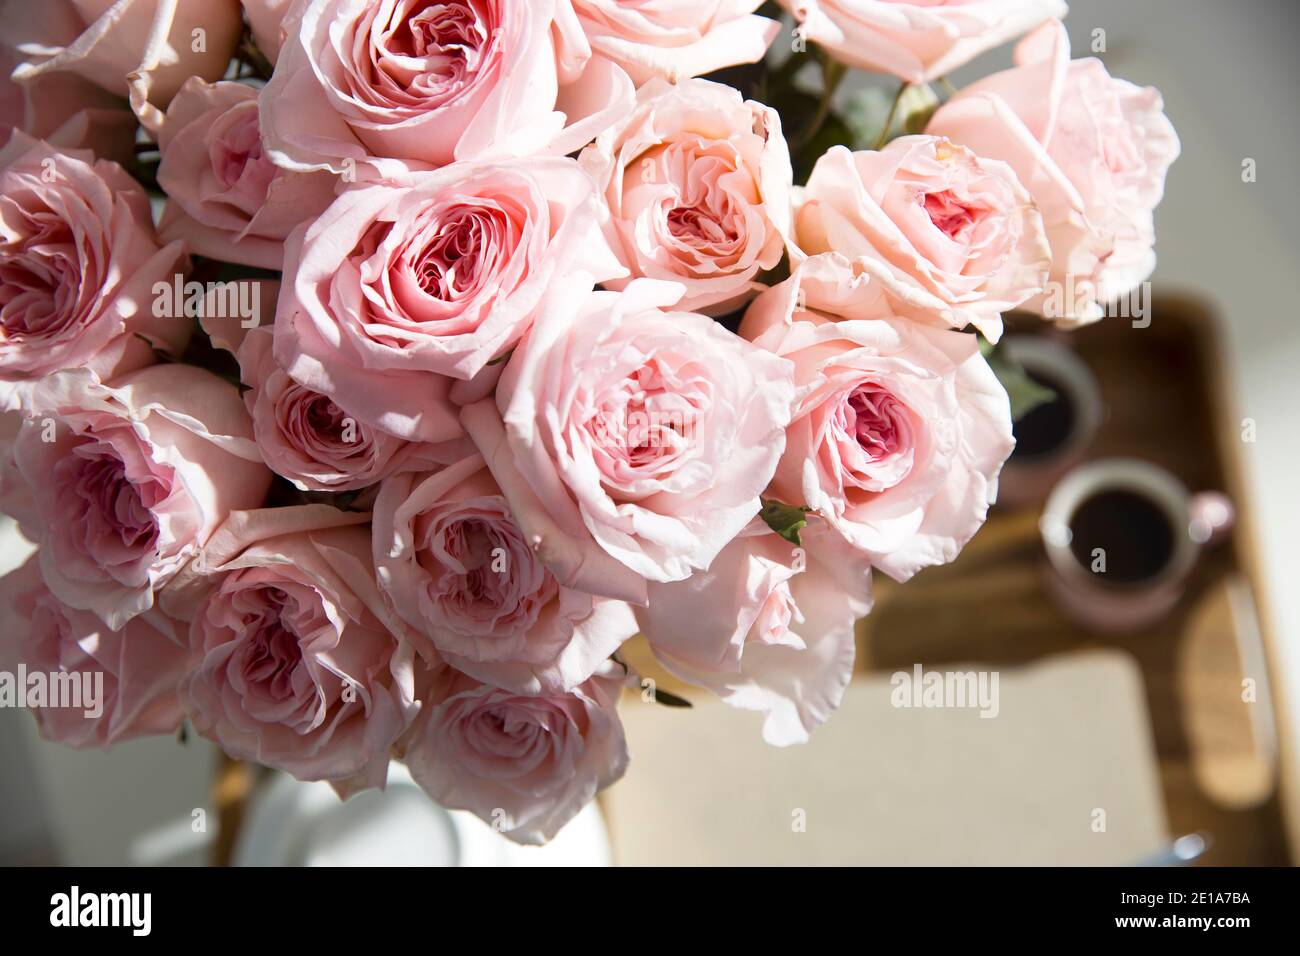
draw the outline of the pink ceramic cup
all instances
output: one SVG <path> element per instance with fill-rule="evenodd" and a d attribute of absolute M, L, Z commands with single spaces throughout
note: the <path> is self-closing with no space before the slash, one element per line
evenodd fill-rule
<path fill-rule="evenodd" d="M 1161 619 L 1175 607 L 1203 548 L 1222 538 L 1232 526 L 1235 511 L 1225 495 L 1213 491 L 1192 494 L 1177 478 L 1163 468 L 1138 459 L 1116 458 L 1093 461 L 1072 470 L 1052 489 L 1039 524 L 1047 559 L 1046 582 L 1050 593 L 1069 616 L 1084 627 L 1098 632 L 1125 633 L 1139 630 Z M 1139 581 L 1118 582 L 1081 561 L 1072 548 L 1072 524 L 1081 505 L 1110 490 L 1134 493 L 1155 507 L 1167 520 L 1171 542 L 1166 560 L 1155 572 Z"/>

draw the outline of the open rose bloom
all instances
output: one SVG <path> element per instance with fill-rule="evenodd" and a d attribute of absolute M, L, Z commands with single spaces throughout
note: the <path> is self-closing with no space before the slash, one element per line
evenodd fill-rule
<path fill-rule="evenodd" d="M 792 172 L 778 113 L 758 103 L 744 102 L 733 88 L 699 79 L 674 86 L 656 79 L 639 90 L 637 109 L 606 131 L 582 154 L 581 163 L 600 187 L 609 213 L 605 228 L 610 243 L 631 275 L 677 281 L 687 288 L 681 306 L 713 314 L 724 314 L 749 300 L 760 285 L 754 281 L 760 271 L 776 267 L 782 257 L 790 225 Z M 620 288 L 623 283 L 606 283 L 609 288 Z"/>
<path fill-rule="evenodd" d="M 1172 125 L 1164 114 L 1159 92 L 1111 77 L 1098 59 L 1071 60 L 1069 42 L 1063 25 L 1052 20 L 1016 45 L 1016 67 L 972 84 L 937 111 L 927 129 L 1010 166 L 1029 191 L 1042 215 L 1051 249 L 1051 288 L 1026 304 L 1066 327 L 1099 319 L 1106 304 L 1126 294 L 1148 278 L 1155 266 L 1153 211 L 1163 195 L 1165 175 L 1181 148 Z"/>
<path fill-rule="evenodd" d="M 245 85 L 228 82 L 209 84 L 191 78 L 169 105 L 158 137 L 162 158 L 158 171 L 159 185 L 168 192 L 169 203 L 161 222 L 162 234 L 184 239 L 192 252 L 231 262 L 272 269 L 280 268 L 284 240 L 295 227 L 318 216 L 334 197 L 334 177 L 325 172 L 303 173 L 277 168 L 266 155 L 262 142 L 256 91 Z"/>
<path fill-rule="evenodd" d="M 1036 311 L 1067 326 L 1096 318 L 1153 270 L 1154 211 L 1179 143 L 1157 93 L 1112 77 L 1098 60 L 1071 60 L 1059 0 L 788 0 L 827 84 L 856 67 L 927 85 L 993 47 L 1016 40 L 1015 67 L 947 94 L 930 116 L 906 116 L 908 135 L 830 144 L 825 110 L 787 108 L 790 70 L 764 62 L 780 29 L 755 0 L 121 0 L 3 3 L 0 17 L 0 408 L 15 415 L 0 451 L 0 504 L 39 551 L 4 580 L 0 662 L 103 684 L 95 708 L 38 707 L 44 736 L 76 746 L 103 746 L 188 725 L 229 754 L 349 793 L 382 784 L 394 759 L 442 806 L 472 811 L 515 842 L 543 843 L 626 770 L 631 758 L 617 712 L 622 689 L 664 676 L 754 714 L 754 731 L 776 747 L 801 744 L 834 713 L 855 673 L 855 624 L 871 611 L 873 570 L 899 581 L 953 560 L 986 520 L 1012 440 L 1011 404 L 991 358 L 1009 310 Z"/>
<path fill-rule="evenodd" d="M 147 303 L 154 282 L 170 278 L 184 252 L 180 243 L 160 244 L 154 230 L 146 194 L 116 163 L 95 159 L 89 151 L 57 149 L 15 130 L 0 156 L 3 217 L 0 227 L 0 265 L 5 280 L 0 295 L 0 407 L 9 410 L 29 404 L 32 391 L 47 376 L 66 368 L 86 368 L 107 377 L 136 369 L 153 362 L 155 349 L 177 355 L 190 336 L 187 324 L 155 315 Z"/>
<path fill-rule="evenodd" d="M 842 273 L 838 286 L 846 288 L 866 283 L 882 297 L 881 308 L 906 315 L 923 324 L 939 324 L 959 329 L 972 325 L 995 342 L 1001 332 L 1001 313 L 1019 306 L 1044 289 L 1050 253 L 1039 213 L 1009 167 L 940 138 L 906 135 L 881 150 L 853 153 L 835 146 L 816 163 L 796 217 L 796 255 L 826 253 Z"/>

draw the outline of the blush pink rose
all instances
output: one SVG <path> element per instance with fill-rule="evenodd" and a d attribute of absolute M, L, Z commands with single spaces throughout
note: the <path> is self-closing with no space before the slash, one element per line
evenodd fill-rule
<path fill-rule="evenodd" d="M 764 712 L 763 739 L 779 747 L 800 743 L 837 708 L 854 670 L 855 624 L 871 610 L 870 570 L 816 515 L 796 546 L 773 533 L 757 519 L 722 551 L 708 568 L 681 582 L 649 585 L 649 605 L 636 611 L 637 620 L 658 661 L 679 678 L 711 690 L 732 706 Z"/>
<path fill-rule="evenodd" d="M 745 302 L 761 288 L 754 277 L 781 261 L 790 227 L 792 182 L 790 158 L 777 112 L 759 103 L 747 101 L 732 87 L 703 80 L 690 80 L 675 86 L 655 78 L 638 90 L 636 110 L 601 134 L 581 155 L 580 163 L 595 180 L 609 213 L 603 226 L 612 247 L 632 275 L 677 281 L 687 288 L 680 308 L 721 315 Z M 620 289 L 627 280 L 605 284 Z"/>
<path fill-rule="evenodd" d="M 557 18 L 562 34 L 576 43 L 585 43 L 596 55 L 616 62 L 639 85 L 655 76 L 674 82 L 727 67 L 760 61 L 779 31 L 778 22 L 754 14 L 762 0 L 640 0 L 630 3 L 619 0 L 560 0 Z"/>
<path fill-rule="evenodd" d="M 262 95 L 264 132 L 275 162 L 293 169 L 326 169 L 358 177 L 366 172 L 358 164 L 370 164 L 385 174 L 393 157 L 427 169 L 466 159 L 528 155 L 549 150 L 559 156 L 579 148 L 630 106 L 634 88 L 624 72 L 612 64 L 568 51 L 564 65 L 557 60 L 556 0 L 457 0 L 436 4 L 413 4 L 399 0 L 298 0 L 285 19 L 286 39 L 271 80 Z"/>
<path fill-rule="evenodd" d="M 405 471 L 426 471 L 462 459 L 473 447 L 466 436 L 441 444 L 411 442 L 394 435 L 289 377 L 274 356 L 272 330 L 268 327 L 246 328 L 247 320 L 220 314 L 229 310 L 206 307 L 218 296 L 210 291 L 201 322 L 213 345 L 232 353 L 237 359 L 245 404 L 252 419 L 255 441 L 267 466 L 303 491 L 348 492 L 371 487 L 390 475 Z M 257 296 L 260 302 L 259 316 L 275 314 L 278 280 L 238 280 L 237 284 L 253 285 L 251 293 L 240 290 L 241 302 Z"/>
<path fill-rule="evenodd" d="M 446 667 L 436 675 L 405 745 L 404 759 L 413 777 L 434 800 L 447 808 L 468 810 L 517 843 L 542 844 L 552 839 L 561 828 L 601 791 L 622 777 L 629 760 L 623 729 L 615 709 L 625 674 L 621 666 L 608 661 L 599 672 L 569 693 L 527 696 L 495 688 Z"/>
<path fill-rule="evenodd" d="M 255 45 L 271 64 L 276 63 L 284 38 L 284 20 L 292 5 L 292 0 L 241 0 L 244 13 Z"/>
<path fill-rule="evenodd" d="M 71 73 L 52 73 L 18 84 L 9 77 L 27 58 L 23 51 L 29 44 L 44 48 L 66 45 L 76 34 L 78 21 L 58 2 L 31 4 L 8 2 L 0 5 L 0 145 L 8 140 L 11 129 L 20 129 L 30 136 L 64 149 L 92 149 L 98 157 L 126 163 L 134 157 L 135 117 L 120 99 L 90 81 Z"/>
<path fill-rule="evenodd" d="M 510 350 L 530 326 L 548 287 L 609 278 L 623 273 L 601 236 L 593 184 L 572 159 L 538 157 L 525 162 L 462 164 L 408 178 L 406 185 L 367 185 L 347 190 L 312 224 L 291 237 L 277 321 L 276 352 L 293 378 L 403 437 L 437 442 L 457 437 L 460 428 L 446 410 L 450 377 L 467 381 Z"/>
<path fill-rule="evenodd" d="M 88 152 L 60 150 L 15 131 L 0 155 L 0 407 L 10 411 L 28 404 L 32 390 L 41 378 L 64 368 L 87 368 L 105 379 L 155 362 L 154 349 L 179 355 L 190 335 L 189 322 L 154 314 L 150 307 L 153 282 L 171 276 L 184 254 L 179 242 L 160 247 L 155 239 L 147 195 L 114 163 L 94 159 Z"/>
<path fill-rule="evenodd" d="M 333 400 L 294 381 L 276 362 L 273 352 L 273 335 L 269 327 L 250 331 L 240 347 L 241 380 L 250 387 L 243 395 L 253 422 L 256 442 L 268 467 L 303 490 L 342 492 L 369 487 L 398 472 L 429 470 L 446 463 L 469 448 L 466 440 L 437 444 L 408 441 L 386 432 L 336 404 Z"/>
<path fill-rule="evenodd" d="M 189 639 L 193 667 L 180 686 L 181 699 L 196 730 L 233 756 L 268 764 L 304 780 L 328 780 L 343 792 L 383 785 L 392 747 L 415 716 L 413 653 L 375 584 L 367 514 L 311 505 L 232 513 L 177 589 L 191 623 Z"/>
<path fill-rule="evenodd" d="M 95 693 L 93 681 L 103 681 L 97 706 L 45 706 L 33 711 L 43 738 L 74 747 L 107 747 L 140 736 L 174 733 L 183 717 L 176 689 L 187 664 L 184 634 L 175 622 L 155 610 L 132 619 L 119 631 L 110 630 L 96 615 L 69 607 L 52 596 L 42 578 L 36 556 L 0 580 L 0 665 L 12 673 L 20 661 L 30 672 L 73 675 L 83 680 L 83 693 Z"/>
<path fill-rule="evenodd" d="M 588 679 L 637 628 L 628 605 L 562 587 L 534 552 L 482 458 L 476 454 L 438 472 L 424 475 L 402 474 L 384 481 L 374 507 L 374 557 L 380 584 L 416 637 L 417 650 L 431 645 L 435 656 L 476 678 L 523 695 L 565 693 Z"/>
<path fill-rule="evenodd" d="M 257 92 L 249 86 L 232 82 L 206 83 L 196 77 L 187 82 L 171 103 L 158 133 L 161 159 L 156 179 L 169 198 L 158 228 L 164 239 L 183 239 L 191 252 L 217 260 L 276 270 L 281 268 L 285 238 L 300 224 L 315 218 L 333 199 L 337 178 L 328 172 L 302 173 L 277 168 L 264 153 L 259 127 Z"/>
<path fill-rule="evenodd" d="M 195 75 L 214 82 L 224 74 L 243 30 L 239 0 L 45 0 L 23 6 L 39 11 L 36 15 L 58 24 L 61 41 L 40 48 L 13 74 L 16 81 L 26 83 L 60 73 L 85 78 L 118 97 L 130 96 L 131 104 L 146 125 L 154 128 L 164 108 L 188 78 Z"/>
<path fill-rule="evenodd" d="M 271 481 L 252 440 L 252 429 L 237 389 L 211 373 L 190 365 L 164 364 L 137 371 L 105 385 L 84 369 L 50 375 L 35 391 L 31 416 L 25 419 L 14 444 L 14 462 L 33 499 L 35 526 L 22 529 L 40 546 L 41 568 L 52 593 L 70 606 L 94 612 L 114 630 L 154 606 L 156 593 L 193 557 L 231 510 L 260 506 Z"/>
<path fill-rule="evenodd" d="M 829 51 L 834 58 L 855 68 L 892 74 L 912 83 L 924 83 L 946 75 L 984 52 L 1029 31 L 1051 17 L 1064 17 L 1068 8 L 1063 0 L 866 0 L 780 0 L 796 16 L 804 37 Z"/>
<path fill-rule="evenodd" d="M 793 277 L 757 299 L 742 322 L 741 335 L 794 362 L 799 402 L 769 494 L 784 503 L 808 506 L 882 571 L 901 582 L 922 568 L 950 562 L 981 525 L 996 496 L 998 472 L 1014 446 L 1007 394 L 979 352 L 977 336 L 896 319 L 859 319 L 821 311 L 853 302 L 842 286 L 842 276 L 821 257 L 808 260 Z"/>
<path fill-rule="evenodd" d="M 814 166 L 796 215 L 796 263 L 804 254 L 839 253 L 826 261 L 843 269 L 845 282 L 861 276 L 882 296 L 881 313 L 900 315 L 935 326 L 958 328 L 973 325 L 994 342 L 1001 335 L 1001 315 L 1043 291 L 1051 258 L 1042 220 L 1027 192 L 1007 164 L 977 156 L 968 149 L 933 136 L 903 136 L 879 151 L 851 152 L 843 146 L 832 147 Z"/>
<path fill-rule="evenodd" d="M 1053 257 L 1048 290 L 1025 305 L 1065 326 L 1100 319 L 1107 304 L 1127 294 L 1149 277 L 1155 266 L 1153 210 L 1163 196 L 1165 177 L 1181 146 L 1157 91 L 1110 77 L 1100 59 L 1070 60 L 1069 38 L 1060 22 L 1050 21 L 1016 46 L 1015 67 L 968 86 L 936 112 L 927 131 L 966 145 L 981 156 L 1010 164 L 1034 198 L 1044 218 Z"/>
<path fill-rule="evenodd" d="M 759 510 L 759 498 L 780 457 L 794 396 L 789 363 L 750 344 L 698 313 L 660 311 L 680 295 L 680 286 L 640 279 L 621 292 L 582 293 L 578 286 L 560 291 L 508 363 L 492 401 L 467 406 L 461 417 L 505 494 L 526 537 L 563 585 L 644 605 L 646 581 L 680 581 L 706 566 Z"/>

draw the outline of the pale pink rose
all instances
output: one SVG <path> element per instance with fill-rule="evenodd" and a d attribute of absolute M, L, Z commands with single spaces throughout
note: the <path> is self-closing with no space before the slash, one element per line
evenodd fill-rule
<path fill-rule="evenodd" d="M 63 149 L 91 149 L 100 157 L 125 163 L 134 157 L 135 117 L 121 100 L 90 81 L 71 73 L 53 73 L 19 84 L 10 78 L 13 71 L 28 58 L 22 50 L 30 44 L 44 48 L 64 45 L 74 39 L 80 22 L 65 3 L 53 2 L 45 3 L 0 3 L 0 145 L 7 141 L 11 130 L 16 128 Z"/>
<path fill-rule="evenodd" d="M 738 338 L 717 323 L 696 313 L 660 311 L 680 295 L 680 286 L 641 279 L 619 292 L 582 293 L 578 287 L 558 291 L 545 314 L 512 356 L 498 386 L 495 405 L 489 401 L 466 407 L 461 417 L 506 496 L 523 531 L 560 582 L 575 589 L 644 604 L 646 581 L 678 581 L 705 567 L 759 510 L 760 498 L 781 454 L 794 396 L 789 363 Z"/>
<path fill-rule="evenodd" d="M 1035 199 L 1044 219 L 1053 257 L 1048 291 L 1025 305 L 1065 326 L 1100 319 L 1106 305 L 1132 291 L 1149 277 L 1155 266 L 1153 210 L 1163 196 L 1165 176 L 1181 147 L 1157 90 L 1110 77 L 1100 59 L 1070 60 L 1069 39 L 1060 22 L 1051 21 L 1016 46 L 1015 67 L 968 86 L 936 112 L 927 130 L 967 146 L 983 157 L 1002 160 L 1012 167 Z"/>
<path fill-rule="evenodd" d="M 69 74 L 86 79 L 118 97 L 130 96 L 132 106 L 145 124 L 153 129 L 161 115 L 158 108 L 165 107 L 187 79 L 195 75 L 214 82 L 224 74 L 243 29 L 239 0 L 44 0 L 23 6 L 40 10 L 39 16 L 59 24 L 60 42 L 32 49 L 28 61 L 15 72 L 14 79 L 24 84 L 56 74 Z"/>
<path fill-rule="evenodd" d="M 636 110 L 604 132 L 581 154 L 580 163 L 596 181 L 608 211 L 603 227 L 612 247 L 633 275 L 678 281 L 687 289 L 679 307 L 720 315 L 740 305 L 762 288 L 755 280 L 760 271 L 774 268 L 782 257 L 790 227 L 792 180 L 790 160 L 778 113 L 759 103 L 744 100 L 736 89 L 704 80 L 690 80 L 675 86 L 654 78 L 638 91 Z M 625 281 L 605 283 L 612 288 L 621 288 Z"/>
<path fill-rule="evenodd" d="M 18 662 L 25 665 L 28 673 L 65 674 L 81 681 L 82 706 L 54 706 L 54 699 L 33 712 L 43 738 L 74 747 L 108 746 L 140 736 L 174 733 L 183 717 L 176 690 L 187 660 L 184 633 L 173 620 L 154 610 L 132 619 L 119 631 L 110 630 L 96 615 L 69 607 L 52 596 L 41 576 L 38 560 L 35 556 L 0 580 L 0 666 L 14 674 Z M 98 698 L 87 702 L 86 693 Z"/>
<path fill-rule="evenodd" d="M 625 673 L 621 666 L 608 661 L 600 671 L 568 694 L 536 696 L 519 695 L 481 683 L 448 667 L 436 675 L 405 745 L 404 757 L 413 777 L 433 799 L 446 808 L 468 810 L 517 843 L 542 844 L 553 838 L 560 829 L 602 790 L 621 778 L 629 761 L 624 734 L 616 707 Z"/>
<path fill-rule="evenodd" d="M 534 552 L 482 458 L 477 453 L 434 474 L 393 476 L 384 482 L 374 506 L 374 557 L 380 585 L 415 635 L 417 648 L 480 680 L 522 694 L 565 693 L 588 679 L 637 628 L 628 605 L 562 587 Z"/>
<path fill-rule="evenodd" d="M 781 28 L 777 22 L 754 14 L 762 0 L 640 0 L 630 3 L 623 0 L 560 0 L 557 18 L 562 35 L 575 45 L 588 45 L 597 56 L 614 61 L 639 85 L 656 76 L 675 82 L 731 66 L 759 62 Z"/>
<path fill-rule="evenodd" d="M 276 62 L 284 37 L 283 22 L 292 5 L 292 0 L 241 0 L 245 16 L 248 22 L 255 45 L 272 65 Z"/>
<path fill-rule="evenodd" d="M 711 690 L 732 706 L 764 712 L 763 737 L 776 747 L 800 743 L 837 708 L 853 672 L 855 652 L 854 624 L 871 610 L 870 569 L 815 515 L 796 546 L 775 534 L 758 518 L 730 543 L 708 568 L 682 582 L 649 585 L 649 605 L 636 611 L 637 620 L 657 659 L 677 677 Z"/>
<path fill-rule="evenodd" d="M 931 327 L 900 319 L 854 319 L 851 308 L 833 315 L 822 311 L 852 303 L 852 290 L 844 290 L 842 275 L 822 257 L 808 260 L 794 276 L 754 301 L 740 329 L 745 338 L 794 362 L 799 399 L 782 458 L 768 494 L 784 503 L 811 507 L 882 572 L 903 581 L 922 568 L 951 561 L 982 524 L 997 492 L 997 475 L 1014 446 L 1007 394 L 981 355 L 976 335 Z"/>
<path fill-rule="evenodd" d="M 567 49 L 563 66 L 557 59 L 556 0 L 457 0 L 436 4 L 413 4 L 400 0 L 297 0 L 283 22 L 287 37 L 271 80 L 261 96 L 265 136 L 276 163 L 295 169 L 328 169 L 358 177 L 367 173 L 358 164 L 371 164 L 387 175 L 392 157 L 423 168 L 440 167 L 455 160 L 526 155 L 548 151 L 560 156 L 580 148 L 632 104 L 633 87 L 625 73 L 611 63 Z"/>
<path fill-rule="evenodd" d="M 34 392 L 31 417 L 26 418 L 14 444 L 15 465 L 31 492 L 37 526 L 23 531 L 40 544 L 41 567 L 52 592 L 68 605 L 94 612 L 115 630 L 154 605 L 155 595 L 192 558 L 231 510 L 258 507 L 271 481 L 253 443 L 251 425 L 237 389 L 209 372 L 190 365 L 164 364 L 140 370 L 104 385 L 87 370 L 70 370 L 47 377 Z"/>
<path fill-rule="evenodd" d="M 256 442 L 268 467 L 301 489 L 340 492 L 366 488 L 400 472 L 425 471 L 458 459 L 470 446 L 467 439 L 440 444 L 408 441 L 385 431 L 335 403 L 331 398 L 293 381 L 274 358 L 271 328 L 251 329 L 238 350 L 242 382 L 249 387 L 243 396 L 253 421 Z"/>
<path fill-rule="evenodd" d="M 229 351 L 238 360 L 244 400 L 253 422 L 255 441 L 267 466 L 302 490 L 344 492 L 370 488 L 389 475 L 405 471 L 425 471 L 458 461 L 473 450 L 472 442 L 462 432 L 453 440 L 437 443 L 409 441 L 382 428 L 378 424 L 291 378 L 274 355 L 274 336 L 271 327 L 259 325 L 263 316 L 275 316 L 279 280 L 250 279 L 224 284 L 238 288 L 238 303 L 259 302 L 253 321 L 235 314 L 229 305 L 232 295 L 219 284 L 207 293 L 200 323 L 215 347 Z M 481 399 L 480 388 L 492 389 L 496 377 L 484 375 L 492 381 L 459 382 L 469 392 L 459 403 Z M 457 388 L 445 389 L 448 406 L 457 401 Z"/>
<path fill-rule="evenodd" d="M 900 315 L 928 324 L 959 329 L 972 324 L 994 342 L 1002 332 L 1001 315 L 1042 291 L 1051 257 L 1042 221 L 1028 193 L 1007 164 L 980 157 L 968 149 L 933 136 L 903 136 L 879 151 L 852 152 L 837 145 L 819 159 L 804 190 L 795 219 L 796 263 L 806 254 L 838 253 L 831 261 L 845 271 L 845 281 L 863 276 L 881 297 L 880 313 Z"/>
<path fill-rule="evenodd" d="M 293 378 L 403 437 L 442 442 L 457 436 L 460 428 L 446 410 L 450 377 L 468 380 L 508 352 L 528 329 L 548 288 L 612 277 L 623 273 L 601 236 L 593 184 L 572 159 L 538 157 L 527 161 L 483 164 L 465 163 L 410 177 L 405 185 L 368 185 L 346 190 L 314 223 L 292 235 L 286 253 L 287 268 L 277 316 L 276 351 Z"/>
<path fill-rule="evenodd" d="M 206 83 L 197 77 L 188 81 L 170 104 L 158 133 L 161 160 L 156 178 L 168 199 L 158 230 L 164 239 L 184 239 L 189 251 L 213 259 L 275 270 L 281 269 L 285 238 L 299 225 L 315 218 L 332 202 L 338 178 L 327 172 L 301 173 L 277 168 L 264 152 L 259 129 L 257 91 L 243 84 L 231 82 Z"/>
<path fill-rule="evenodd" d="M 181 683 L 181 698 L 197 732 L 217 742 L 230 756 L 265 763 L 305 780 L 328 780 L 344 792 L 384 783 L 392 746 L 415 717 L 413 650 L 398 637 L 405 631 L 388 609 L 375 584 L 367 513 L 347 513 L 320 504 L 233 513 L 202 554 L 187 585 L 209 589 L 194 607 L 189 638 L 193 669 Z"/>
<path fill-rule="evenodd" d="M 94 159 L 88 152 L 60 150 L 15 131 L 0 155 L 0 387 L 0 408 L 12 410 L 26 405 L 39 379 L 64 368 L 87 368 L 105 379 L 155 362 L 154 348 L 179 355 L 190 335 L 189 321 L 153 314 L 151 307 L 153 282 L 171 275 L 184 255 L 180 242 L 160 248 L 155 239 L 148 200 L 143 190 L 114 163 Z"/>
<path fill-rule="evenodd" d="M 803 37 L 828 50 L 835 59 L 855 68 L 892 74 L 912 83 L 924 83 L 944 76 L 981 54 L 1030 30 L 1052 17 L 1064 17 L 1068 9 L 1064 0 L 780 0 L 798 19 Z"/>

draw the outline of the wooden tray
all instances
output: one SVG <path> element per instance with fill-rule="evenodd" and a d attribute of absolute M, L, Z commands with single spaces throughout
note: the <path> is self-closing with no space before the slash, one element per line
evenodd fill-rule
<path fill-rule="evenodd" d="M 962 661 L 1011 666 L 1097 646 L 1122 649 L 1134 655 L 1143 673 L 1171 836 L 1200 830 L 1212 836 L 1212 846 L 1201 862 L 1220 865 L 1289 863 L 1282 813 L 1276 789 L 1276 755 L 1272 747 L 1273 717 L 1258 634 L 1241 627 L 1240 595 L 1252 591 L 1248 503 L 1242 501 L 1235 447 L 1241 442 L 1241 427 L 1221 389 L 1218 344 L 1211 315 L 1194 298 L 1156 296 L 1148 328 L 1134 328 L 1127 319 L 1108 319 L 1070 334 L 1067 340 L 1096 373 L 1109 414 L 1087 456 L 1136 456 L 1167 467 L 1192 490 L 1223 489 L 1236 499 L 1240 516 L 1230 542 L 1203 556 L 1181 605 L 1157 626 L 1127 637 L 1099 637 L 1080 630 L 1059 611 L 1043 588 L 1037 509 L 995 509 L 985 526 L 953 565 L 926 570 L 902 587 L 879 576 L 876 609 L 859 625 L 859 668 L 888 671 Z M 1242 677 L 1254 678 L 1259 696 L 1254 704 L 1242 702 Z M 1013 321 L 1012 332 L 1042 330 L 1041 320 Z M 1233 613 L 1228 589 L 1239 597 Z"/>

